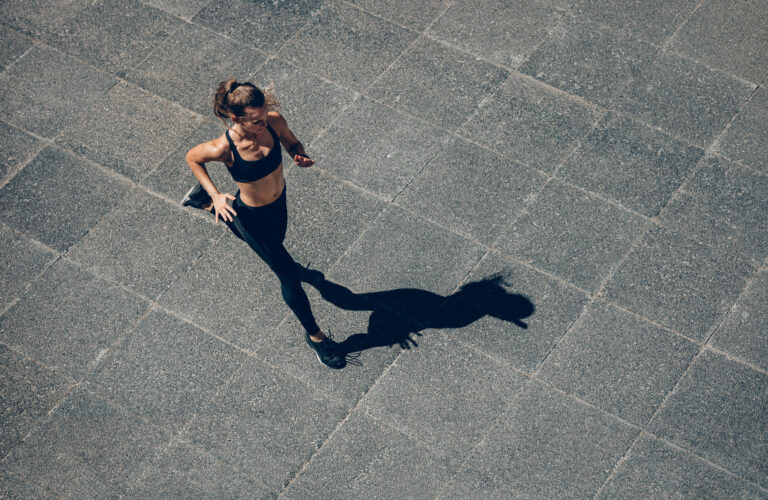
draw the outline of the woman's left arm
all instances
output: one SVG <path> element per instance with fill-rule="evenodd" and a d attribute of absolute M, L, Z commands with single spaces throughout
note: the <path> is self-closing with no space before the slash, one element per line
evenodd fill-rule
<path fill-rule="evenodd" d="M 286 121 L 283 116 L 276 112 L 270 112 L 268 118 L 270 124 L 277 134 L 283 146 L 299 167 L 309 167 L 313 165 L 314 161 L 310 159 L 306 153 L 303 145 L 295 136 L 288 126 Z"/>

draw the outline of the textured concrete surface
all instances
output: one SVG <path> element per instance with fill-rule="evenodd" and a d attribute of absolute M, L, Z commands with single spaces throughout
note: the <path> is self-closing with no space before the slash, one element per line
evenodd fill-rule
<path fill-rule="evenodd" d="M 0 8 L 0 498 L 768 498 L 768 147 L 768 3 L 752 0 L 510 0 L 275 0 L 6 0 Z M 347 368 L 331 371 L 316 361 L 266 264 L 209 215 L 177 204 L 195 181 L 183 159 L 189 148 L 224 133 L 209 107 L 218 82 L 233 77 L 273 88 L 289 125 L 317 162 L 312 169 L 298 169 L 284 156 L 290 219 L 286 245 L 300 264 L 311 267 L 304 284 L 319 323 L 349 352 Z M 208 167 L 220 190 L 237 189 L 221 164 Z"/>

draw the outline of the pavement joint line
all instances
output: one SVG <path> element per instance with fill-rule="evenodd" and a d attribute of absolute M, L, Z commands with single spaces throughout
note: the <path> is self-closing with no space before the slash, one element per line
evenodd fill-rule
<path fill-rule="evenodd" d="M 552 344 L 547 352 L 537 364 L 531 374 L 531 378 L 536 378 L 552 353 L 569 333 L 572 329 L 581 319 L 586 313 L 592 303 L 592 299 L 590 299 L 585 302 L 577 316 L 565 327 L 563 332 Z"/>
<path fill-rule="evenodd" d="M 126 78 L 139 68 L 157 52 L 165 46 L 171 38 L 172 38 L 183 28 L 185 24 L 182 20 L 176 29 L 152 48 L 148 52 L 135 66 L 126 71 L 123 78 Z M 165 11 L 157 7 L 145 4 L 139 0 L 137 0 L 146 7 L 168 14 Z M 180 19 L 176 16 L 171 16 L 177 19 Z"/>
<path fill-rule="evenodd" d="M 736 355 L 730 353 L 714 346 L 707 344 L 703 346 L 704 350 L 711 352 L 723 357 L 732 362 L 743 366 L 759 373 L 763 375 L 768 376 L 768 371 L 764 368 L 759 367 L 743 359 Z"/>
<path fill-rule="evenodd" d="M 27 37 L 32 41 L 31 45 L 23 53 L 8 64 L 0 73 L 0 79 L 2 79 L 9 75 L 9 71 L 16 65 L 18 61 L 22 59 L 26 56 L 35 48 L 44 44 L 36 39 L 31 37 Z M 17 36 L 19 32 L 16 32 Z"/>
<path fill-rule="evenodd" d="M 533 383 L 533 379 L 529 375 L 526 381 L 510 395 L 510 400 L 500 412 L 493 421 L 489 423 L 478 441 L 468 449 L 463 458 L 458 458 L 453 472 L 437 492 L 435 498 L 440 498 L 442 493 L 455 476 L 461 471 L 469 468 L 468 462 L 477 449 L 483 445 L 493 429 L 497 426 L 503 416 L 505 416 L 520 394 L 524 389 Z"/>
<path fill-rule="evenodd" d="M 621 267 L 628 259 L 632 253 L 640 244 L 648 234 L 653 227 L 661 224 L 653 218 L 649 219 L 645 218 L 645 223 L 643 227 L 632 241 L 623 255 L 610 269 L 603 279 L 599 283 L 597 289 L 591 293 L 591 297 L 603 297 L 603 292 L 605 288 Z"/>
<path fill-rule="evenodd" d="M 699 8 L 704 4 L 705 0 L 699 0 L 698 4 L 693 8 L 690 12 L 680 23 L 672 34 L 667 39 L 662 45 L 661 48 L 665 50 L 669 47 L 674 39 L 677 35 L 680 30 L 685 26 L 694 15 Z"/>
<path fill-rule="evenodd" d="M 606 478 L 602 484 L 598 489 L 593 496 L 593 500 L 597 500 L 600 494 L 606 486 L 615 475 L 622 465 L 629 457 L 632 450 L 638 442 L 643 435 L 644 431 L 641 430 L 635 439 L 630 445 L 625 452 L 619 459 L 610 473 Z"/>

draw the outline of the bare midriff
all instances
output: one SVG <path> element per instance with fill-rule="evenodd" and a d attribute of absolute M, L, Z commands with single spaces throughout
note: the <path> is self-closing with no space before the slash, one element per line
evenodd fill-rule
<path fill-rule="evenodd" d="M 249 182 L 238 182 L 236 183 L 240 191 L 240 197 L 243 203 L 249 206 L 258 207 L 267 205 L 279 198 L 285 188 L 285 182 L 283 174 L 283 167 L 281 163 L 276 170 L 264 177 L 255 181 Z"/>

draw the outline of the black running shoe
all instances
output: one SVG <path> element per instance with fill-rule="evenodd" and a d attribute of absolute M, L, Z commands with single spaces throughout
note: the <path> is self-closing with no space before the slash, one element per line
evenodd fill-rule
<path fill-rule="evenodd" d="M 344 355 L 339 352 L 338 345 L 339 344 L 327 337 L 320 342 L 315 342 L 311 340 L 310 335 L 306 332 L 305 337 L 307 342 L 316 352 L 319 361 L 330 368 L 340 369 L 346 366 L 346 359 Z"/>
<path fill-rule="evenodd" d="M 194 208 L 201 209 L 206 205 L 212 202 L 212 199 L 208 193 L 204 190 L 200 183 L 190 189 L 182 200 L 181 205 L 184 206 L 190 206 Z"/>

